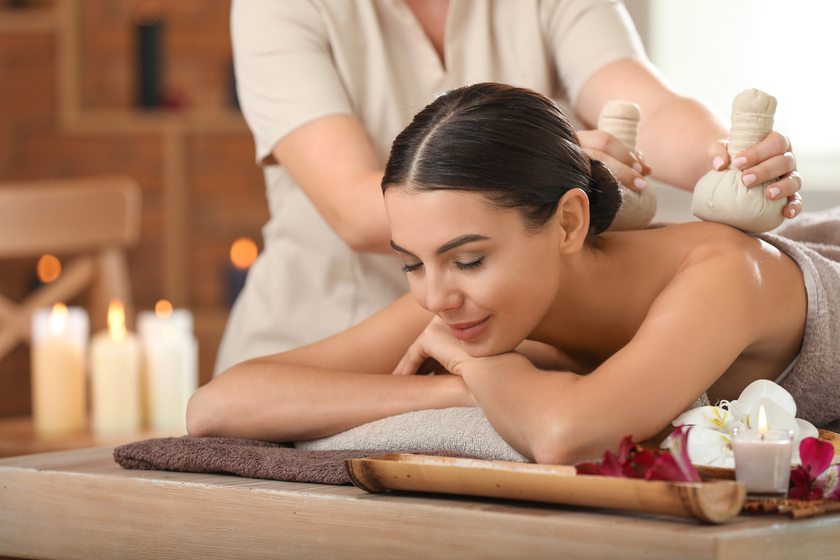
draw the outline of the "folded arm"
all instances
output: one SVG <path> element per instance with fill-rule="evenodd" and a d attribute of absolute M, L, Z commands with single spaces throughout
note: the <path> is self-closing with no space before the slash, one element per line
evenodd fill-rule
<path fill-rule="evenodd" d="M 477 405 L 462 380 L 455 375 L 398 377 L 389 375 L 407 348 L 429 322 L 431 316 L 408 295 L 354 328 L 317 343 L 281 354 L 244 362 L 226 371 L 198 390 L 190 400 L 187 413 L 188 432 L 194 436 L 224 436 L 276 441 L 295 441 L 331 435 L 385 417 L 417 410 Z"/>

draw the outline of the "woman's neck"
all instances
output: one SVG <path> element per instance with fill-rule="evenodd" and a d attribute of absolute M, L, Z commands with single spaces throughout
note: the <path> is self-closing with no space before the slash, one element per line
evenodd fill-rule
<path fill-rule="evenodd" d="M 628 343 L 640 326 L 650 306 L 670 277 L 671 272 L 664 270 L 664 260 L 654 251 L 645 250 L 645 234 L 606 234 L 598 238 L 595 243 L 588 243 L 577 253 L 563 257 L 556 299 L 530 338 L 547 343 L 584 360 L 598 361 L 604 359 Z"/>

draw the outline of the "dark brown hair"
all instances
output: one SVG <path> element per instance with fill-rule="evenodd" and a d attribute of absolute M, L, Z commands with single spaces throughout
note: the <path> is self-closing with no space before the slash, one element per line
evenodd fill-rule
<path fill-rule="evenodd" d="M 590 234 L 597 234 L 607 230 L 622 202 L 621 191 L 609 169 L 598 161 L 590 159 L 581 148 L 576 133 L 558 106 L 548 98 L 532 90 L 494 83 L 482 83 L 453 90 L 443 94 L 416 115 L 413 122 L 394 140 L 382 183 L 383 192 L 394 187 L 427 190 L 445 189 L 480 192 L 495 206 L 519 210 L 527 228 L 534 231 L 546 224 L 556 211 L 560 198 L 571 189 L 578 188 L 586 192 L 590 206 Z"/>

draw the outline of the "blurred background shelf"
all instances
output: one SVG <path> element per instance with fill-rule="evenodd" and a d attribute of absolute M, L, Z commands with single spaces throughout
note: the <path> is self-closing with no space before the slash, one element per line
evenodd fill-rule
<path fill-rule="evenodd" d="M 129 434 L 105 437 L 96 437 L 89 429 L 82 433 L 53 438 L 40 436 L 36 432 L 31 417 L 26 416 L 0 418 L 0 458 L 46 452 L 61 451 L 91 447 L 119 445 L 141 440 L 162 437 L 178 437 L 186 434 L 175 432 L 168 433 L 147 431 Z"/>
<path fill-rule="evenodd" d="M 3 91 L 0 103 L 0 183 L 111 174 L 129 175 L 140 184 L 143 196 L 140 244 L 127 252 L 135 309 L 152 309 L 160 298 L 193 311 L 199 347 L 200 383 L 208 381 L 229 310 L 229 250 L 234 240 L 246 235 L 262 246 L 260 229 L 268 218 L 262 171 L 255 165 L 253 140 L 234 98 L 229 30 L 230 0 L 209 3 L 156 0 L 161 16 L 162 87 L 170 102 L 160 108 L 142 109 L 137 102 L 137 10 L 150 2 L 139 0 L 0 0 L 0 81 Z M 0 362 L 0 417 L 22 418 L 31 413 L 29 348 L 21 344 Z M 0 292 L 14 301 L 23 301 L 32 290 L 35 260 L 21 259 L 0 266 Z M 0 447 L 8 436 L 0 430 Z M 66 303 L 85 306 L 85 299 Z"/>

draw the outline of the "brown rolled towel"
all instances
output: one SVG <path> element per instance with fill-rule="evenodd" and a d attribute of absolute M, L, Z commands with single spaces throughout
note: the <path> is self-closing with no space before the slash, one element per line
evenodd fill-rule
<path fill-rule="evenodd" d="M 126 469 L 161 470 L 201 473 L 228 473 L 250 478 L 331 484 L 349 484 L 350 480 L 345 472 L 343 463 L 344 459 L 371 457 L 394 452 L 385 450 L 350 450 L 312 451 L 296 449 L 283 444 L 236 438 L 205 437 L 200 438 L 187 436 L 150 439 L 119 446 L 114 449 L 114 460 Z M 468 458 L 476 457 L 448 450 L 407 452 L 406 453 Z"/>

